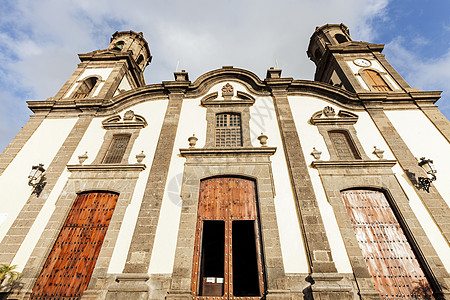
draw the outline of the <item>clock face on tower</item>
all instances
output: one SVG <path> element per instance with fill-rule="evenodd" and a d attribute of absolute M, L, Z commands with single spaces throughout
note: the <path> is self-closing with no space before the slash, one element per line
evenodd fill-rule
<path fill-rule="evenodd" d="M 355 65 L 362 67 L 366 67 L 371 66 L 371 62 L 365 59 L 359 58 L 360 59 L 356 59 L 353 61 Z"/>

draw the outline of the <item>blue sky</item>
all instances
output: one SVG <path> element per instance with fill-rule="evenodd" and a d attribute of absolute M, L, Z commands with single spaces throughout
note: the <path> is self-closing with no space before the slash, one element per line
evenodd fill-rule
<path fill-rule="evenodd" d="M 264 79 L 266 69 L 275 65 L 275 59 L 283 70 L 283 76 L 299 79 L 313 79 L 314 65 L 306 56 L 307 45 L 315 27 L 328 23 L 344 23 L 349 27 L 352 39 L 386 44 L 384 55 L 411 86 L 424 90 L 444 90 L 443 97 L 437 104 L 448 119 L 450 114 L 450 1 L 414 0 L 282 0 L 278 1 L 254 0 L 224 0 L 220 1 L 194 0 L 189 1 L 177 0 L 156 1 L 82 0 L 75 1 L 63 0 L 1 0 L 0 5 L 0 123 L 0 152 L 7 145 L 29 118 L 30 112 L 27 107 L 25 100 L 44 100 L 54 95 L 74 71 L 78 62 L 77 54 L 107 47 L 111 34 L 118 30 L 129 30 L 142 31 L 150 45 L 153 61 L 144 73 L 147 84 L 156 83 L 172 79 L 178 60 L 180 69 L 186 69 L 192 81 L 205 72 L 227 64 L 251 70 Z"/>

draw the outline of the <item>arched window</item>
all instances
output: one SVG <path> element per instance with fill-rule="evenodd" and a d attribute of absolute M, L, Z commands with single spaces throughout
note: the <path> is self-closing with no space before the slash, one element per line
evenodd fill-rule
<path fill-rule="evenodd" d="M 95 86 L 97 82 L 98 78 L 96 77 L 90 77 L 86 79 L 80 84 L 80 85 L 77 91 L 74 95 L 73 98 L 78 99 L 87 98 Z"/>
<path fill-rule="evenodd" d="M 240 114 L 224 113 L 216 115 L 215 141 L 215 147 L 237 147 L 242 146 L 241 129 L 241 118 Z"/>
<path fill-rule="evenodd" d="M 117 50 L 121 51 L 122 50 L 125 43 L 123 42 L 125 41 L 118 41 L 115 45 L 113 49 L 113 50 Z"/>
<path fill-rule="evenodd" d="M 373 89 L 377 91 L 391 91 L 391 89 L 384 80 L 378 72 L 371 70 L 364 70 L 363 73 L 364 76 Z"/>
<path fill-rule="evenodd" d="M 316 60 L 320 60 L 322 56 L 322 55 L 319 49 L 316 49 L 314 53 L 314 56 Z"/>
<path fill-rule="evenodd" d="M 338 159 L 342 160 L 346 160 L 361 159 L 361 157 L 358 152 L 356 148 L 347 131 L 343 130 L 330 130 L 328 134 L 335 150 Z"/>
<path fill-rule="evenodd" d="M 338 42 L 338 43 L 342 44 L 340 43 L 344 43 L 348 41 L 346 37 L 344 35 L 340 34 L 336 34 L 335 37 L 335 38 Z"/>

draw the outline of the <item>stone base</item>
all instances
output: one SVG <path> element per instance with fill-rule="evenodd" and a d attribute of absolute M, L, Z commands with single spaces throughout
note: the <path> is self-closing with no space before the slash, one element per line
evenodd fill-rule
<path fill-rule="evenodd" d="M 149 291 L 150 289 L 148 283 L 149 278 L 150 278 L 148 274 L 138 274 L 126 273 L 122 274 L 116 275 L 115 282 L 109 285 L 106 295 L 106 299 L 119 300 L 128 300 L 132 299 L 141 300 L 145 300 L 149 299 Z M 83 294 L 83 300 L 85 299 Z"/>
<path fill-rule="evenodd" d="M 184 300 L 191 299 L 193 298 L 190 291 L 177 291 L 171 290 L 173 291 L 169 291 L 165 298 L 167 300 Z"/>
<path fill-rule="evenodd" d="M 353 300 L 358 298 L 355 290 L 351 281 L 342 274 L 332 273 L 314 273 L 306 279 L 312 284 L 303 291 L 305 299 L 324 300 L 330 300 L 343 299 Z"/>
<path fill-rule="evenodd" d="M 266 295 L 265 299 L 270 300 L 288 300 L 292 299 L 291 294 L 289 290 L 268 290 Z"/>

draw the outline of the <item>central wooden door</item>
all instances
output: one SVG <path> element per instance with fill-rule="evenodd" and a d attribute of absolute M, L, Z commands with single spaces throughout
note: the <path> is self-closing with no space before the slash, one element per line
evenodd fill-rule
<path fill-rule="evenodd" d="M 350 218 L 360 247 L 375 286 L 383 299 L 430 299 L 432 292 L 426 277 L 391 207 L 384 194 L 378 191 L 368 190 L 350 190 L 342 192 L 343 200 Z"/>
<path fill-rule="evenodd" d="M 251 180 L 228 177 L 224 178 L 213 178 L 201 181 L 199 201 L 193 265 L 192 284 L 192 293 L 193 299 L 261 299 L 264 291 L 263 269 L 256 198 L 255 183 Z"/>
<path fill-rule="evenodd" d="M 88 286 L 100 250 L 118 198 L 118 194 L 99 192 L 85 193 L 78 195 L 69 214 L 52 249 L 36 282 L 32 292 L 31 299 L 79 299 Z"/>

